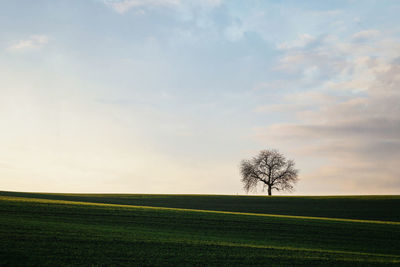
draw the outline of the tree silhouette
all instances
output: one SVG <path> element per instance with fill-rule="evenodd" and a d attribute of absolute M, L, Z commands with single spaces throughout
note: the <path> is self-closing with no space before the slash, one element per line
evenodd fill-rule
<path fill-rule="evenodd" d="M 272 190 L 283 191 L 293 191 L 293 186 L 298 180 L 298 171 L 295 167 L 295 164 L 293 160 L 288 160 L 280 153 L 276 150 L 261 150 L 257 156 L 249 160 L 243 160 L 240 165 L 240 170 L 245 191 L 248 192 L 254 190 L 260 181 L 263 185 L 263 189 L 268 188 L 268 195 L 272 195 Z"/>

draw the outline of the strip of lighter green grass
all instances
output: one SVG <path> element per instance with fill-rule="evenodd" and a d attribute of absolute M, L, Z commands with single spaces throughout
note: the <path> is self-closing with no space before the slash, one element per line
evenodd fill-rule
<path fill-rule="evenodd" d="M 400 196 L 287 196 L 249 196 L 217 195 L 161 194 L 98 194 L 32 193 L 14 192 L 0 191 L 0 196 L 21 197 L 60 200 L 97 203 L 127 205 L 146 206 L 174 208 L 235 212 L 251 213 L 274 214 L 315 217 L 336 218 L 359 220 L 366 220 L 389 221 L 400 222 Z"/>
<path fill-rule="evenodd" d="M 298 219 L 313 220 L 328 221 L 349 222 L 362 223 L 377 224 L 381 224 L 400 225 L 400 222 L 391 221 L 371 220 L 349 219 L 338 218 L 318 217 L 305 216 L 287 215 L 274 214 L 252 213 L 221 211 L 208 210 L 194 209 L 174 208 L 164 207 L 142 206 L 132 205 L 110 204 L 105 203 L 83 202 L 76 201 L 56 200 L 43 199 L 37 198 L 15 197 L 10 197 L 0 196 L 0 200 L 26 202 L 48 203 L 57 204 L 63 204 L 82 205 L 95 206 L 112 207 L 144 209 L 163 210 L 179 211 L 198 212 L 204 213 L 225 214 L 239 215 L 254 216 L 266 217 L 285 218 Z"/>

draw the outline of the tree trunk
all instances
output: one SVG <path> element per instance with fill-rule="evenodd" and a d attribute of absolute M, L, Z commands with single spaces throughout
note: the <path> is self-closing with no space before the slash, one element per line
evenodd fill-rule
<path fill-rule="evenodd" d="M 268 186 L 268 195 L 271 196 L 272 194 L 272 187 L 270 186 Z"/>

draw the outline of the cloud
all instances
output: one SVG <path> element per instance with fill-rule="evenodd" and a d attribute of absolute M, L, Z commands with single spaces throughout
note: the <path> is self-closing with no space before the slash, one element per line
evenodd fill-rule
<path fill-rule="evenodd" d="M 172 0 L 104 0 L 104 3 L 119 13 L 122 14 L 128 11 L 133 8 L 148 7 L 175 7 L 187 4 L 195 5 L 200 6 L 217 6 L 221 4 L 222 0 L 200 0 L 194 1 Z"/>
<path fill-rule="evenodd" d="M 8 47 L 7 50 L 13 52 L 19 52 L 30 51 L 39 49 L 45 45 L 49 42 L 49 40 L 48 36 L 44 35 L 33 35 L 29 37 L 29 38 L 18 41 Z"/>
<path fill-rule="evenodd" d="M 283 97 L 284 103 L 273 104 L 258 106 L 253 110 L 260 113 L 274 114 L 275 113 L 296 113 L 305 111 L 310 110 L 314 110 L 318 107 L 331 105 L 335 103 L 339 98 L 335 96 L 330 95 L 319 92 L 309 91 L 310 92 L 294 93 L 288 94 Z"/>
<path fill-rule="evenodd" d="M 397 167 L 400 157 L 400 63 L 395 53 L 400 41 L 393 38 L 375 38 L 378 34 L 375 30 L 355 33 L 347 39 L 334 42 L 322 43 L 313 47 L 288 46 L 281 58 L 277 69 L 283 73 L 291 74 L 288 84 L 300 84 L 310 78 L 314 86 L 304 91 L 289 93 L 283 98 L 283 102 L 269 107 L 261 106 L 255 111 L 282 112 L 292 112 L 293 118 L 291 122 L 277 123 L 264 127 L 255 128 L 256 137 L 264 143 L 268 143 L 296 155 L 306 170 L 304 174 L 304 187 L 312 188 L 316 183 L 323 192 L 340 193 L 356 192 L 361 193 L 392 193 L 400 191 L 400 171 Z M 313 68 L 319 71 L 317 75 L 311 76 L 304 70 Z"/>
<path fill-rule="evenodd" d="M 210 41 L 223 38 L 233 41 L 241 39 L 243 33 L 239 23 L 234 23 L 231 15 L 226 12 L 216 12 L 216 9 L 222 4 L 222 0 L 128 0 L 102 0 L 102 3 L 117 13 L 123 15 L 128 15 L 147 16 L 157 12 L 157 20 L 163 21 L 166 20 L 170 23 L 156 23 L 152 24 L 153 30 L 149 32 L 156 43 L 172 46 L 178 46 L 182 44 L 191 44 L 201 42 L 205 42 L 209 43 Z"/>
<path fill-rule="evenodd" d="M 117 12 L 122 14 L 133 8 L 137 7 L 160 6 L 171 6 L 176 5 L 180 3 L 180 0 L 119 0 L 121 1 L 115 0 L 105 0 L 104 3 L 112 8 Z"/>
<path fill-rule="evenodd" d="M 364 30 L 366 31 L 361 31 L 356 33 L 352 36 L 353 40 L 358 41 L 367 41 L 378 37 L 380 33 L 379 31 L 375 30 Z"/>
<path fill-rule="evenodd" d="M 331 43 L 326 44 L 321 40 L 314 40 L 317 46 L 309 46 L 305 45 L 301 46 L 293 44 L 287 45 L 284 54 L 280 59 L 276 69 L 287 73 L 301 75 L 304 79 L 307 76 L 314 75 L 314 79 L 323 74 L 330 76 L 331 74 L 335 74 L 347 70 L 346 61 L 342 59 L 344 58 L 343 52 L 336 47 L 329 44 Z M 325 47 L 331 49 L 321 49 L 321 47 Z"/>
<path fill-rule="evenodd" d="M 293 41 L 289 42 L 284 42 L 277 45 L 277 48 L 281 50 L 284 50 L 296 48 L 302 48 L 312 43 L 316 40 L 316 38 L 308 34 L 302 34 L 304 35 L 300 35 L 299 38 Z"/>

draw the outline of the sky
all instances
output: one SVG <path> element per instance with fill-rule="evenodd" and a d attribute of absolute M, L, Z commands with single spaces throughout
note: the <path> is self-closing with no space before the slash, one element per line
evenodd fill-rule
<path fill-rule="evenodd" d="M 0 13 L 0 190 L 47 192 L 162 193 L 189 194 L 245 194 L 240 179 L 239 165 L 241 160 L 250 158 L 263 149 L 277 149 L 288 158 L 295 160 L 300 179 L 293 194 L 300 195 L 400 194 L 400 8 L 400 2 L 396 0 L 279 1 L 175 0 L 90 0 L 81 1 L 60 0 L 2 0 Z M 252 194 L 266 194 L 259 189 Z"/>

